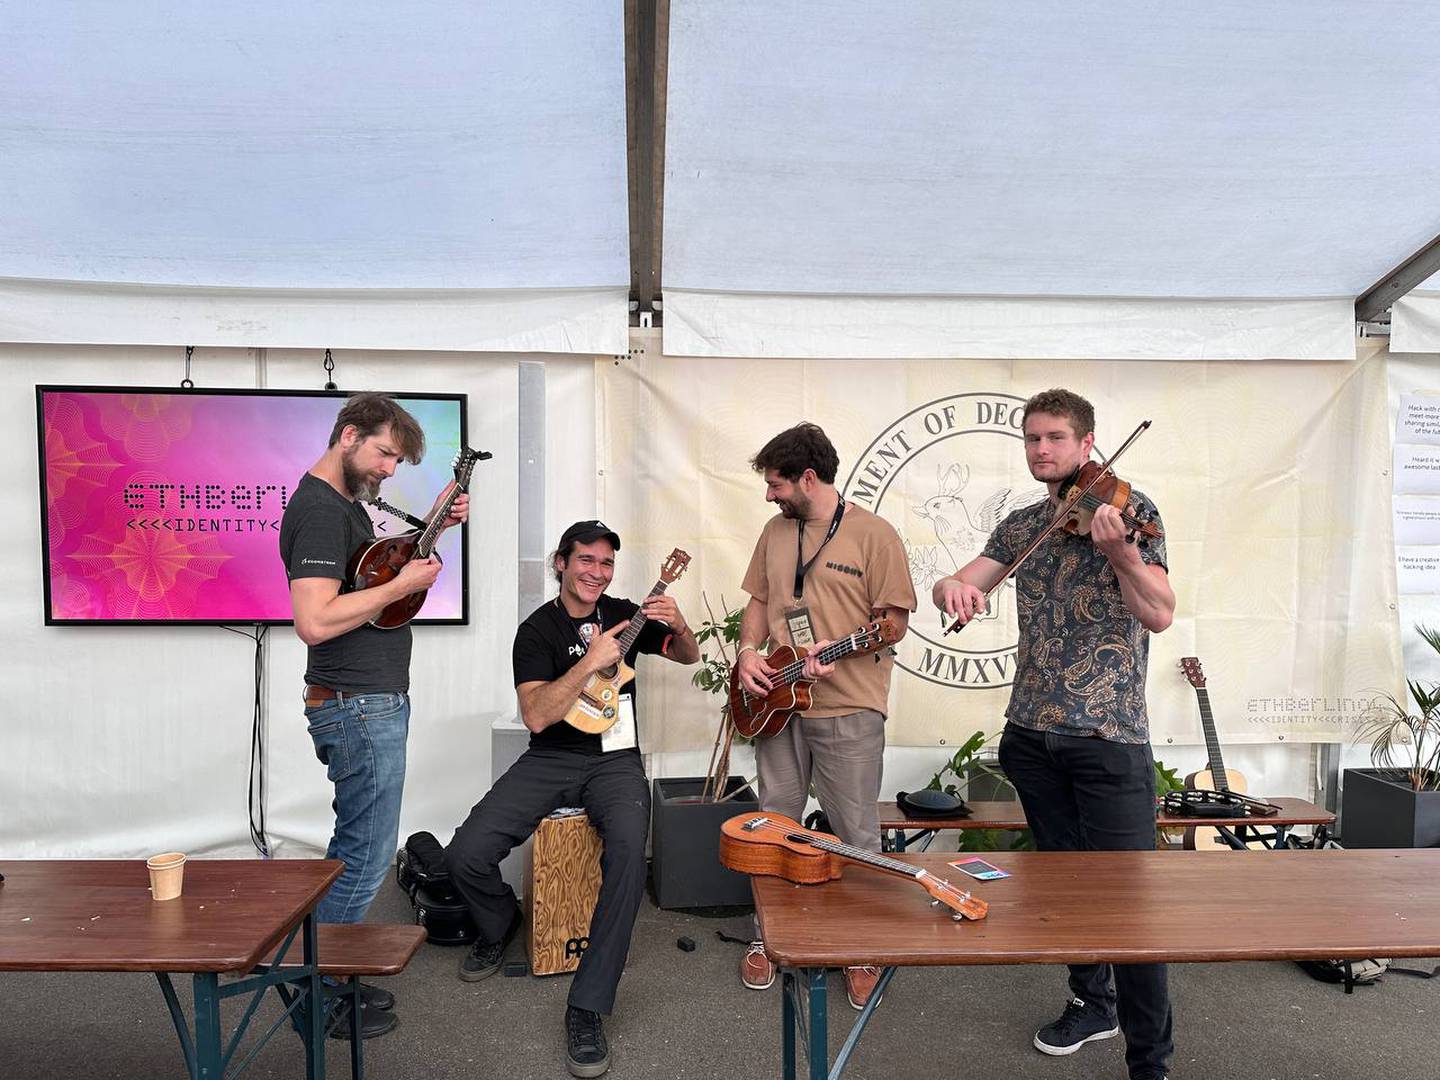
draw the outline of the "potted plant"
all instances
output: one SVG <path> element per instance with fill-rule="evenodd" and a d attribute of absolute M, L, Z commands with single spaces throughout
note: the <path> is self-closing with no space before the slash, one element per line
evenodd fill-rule
<path fill-rule="evenodd" d="M 652 871 L 658 907 L 667 909 L 742 905 L 752 903 L 749 877 L 724 868 L 717 857 L 721 823 L 735 815 L 759 809 L 758 797 L 744 776 L 729 774 L 730 731 L 727 695 L 741 612 L 726 609 L 723 617 L 717 620 L 706 598 L 707 618 L 699 624 L 695 634 L 703 656 L 691 682 L 704 691 L 722 696 L 721 721 L 708 776 L 652 779 Z"/>
<path fill-rule="evenodd" d="M 1344 773 L 1341 836 L 1346 847 L 1440 847 L 1440 683 L 1406 679 L 1413 711 L 1408 703 L 1388 693 L 1380 692 L 1363 715 L 1357 734 L 1370 742 L 1371 769 L 1346 769 Z M 1416 631 L 1431 649 L 1440 655 L 1440 632 L 1417 624 Z"/>

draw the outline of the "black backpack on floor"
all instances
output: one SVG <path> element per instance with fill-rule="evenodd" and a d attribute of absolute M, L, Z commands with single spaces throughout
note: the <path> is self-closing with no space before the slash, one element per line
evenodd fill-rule
<path fill-rule="evenodd" d="M 445 860 L 443 848 L 430 832 L 419 832 L 411 835 L 396 854 L 396 882 L 411 900 L 416 924 L 426 928 L 428 942 L 445 945 L 468 945 L 477 938 L 477 929 L 466 905 L 456 889 Z"/>

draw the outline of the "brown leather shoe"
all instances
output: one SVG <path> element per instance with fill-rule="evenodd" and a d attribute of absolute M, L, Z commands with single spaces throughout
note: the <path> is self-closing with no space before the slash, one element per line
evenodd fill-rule
<path fill-rule="evenodd" d="M 849 1003 L 855 1010 L 862 1010 L 870 999 L 880 976 L 880 968 L 872 966 L 845 967 L 844 973 Z"/>
<path fill-rule="evenodd" d="M 753 941 L 743 959 L 740 968 L 741 978 L 743 985 L 754 990 L 764 990 L 773 985 L 776 975 L 776 968 L 773 962 L 765 955 L 763 941 Z"/>

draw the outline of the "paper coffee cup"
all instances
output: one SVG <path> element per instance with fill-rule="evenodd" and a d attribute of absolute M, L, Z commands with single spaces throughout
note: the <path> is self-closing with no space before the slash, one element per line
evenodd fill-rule
<path fill-rule="evenodd" d="M 182 891 L 184 866 L 186 861 L 186 854 L 179 852 L 171 852 L 155 855 L 146 860 L 150 876 L 152 897 L 156 902 L 178 898 Z"/>

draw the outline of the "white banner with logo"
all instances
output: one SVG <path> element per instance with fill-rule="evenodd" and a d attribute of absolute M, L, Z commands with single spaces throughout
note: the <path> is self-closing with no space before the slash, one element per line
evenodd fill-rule
<path fill-rule="evenodd" d="M 1120 475 L 1160 507 L 1177 607 L 1175 624 L 1151 642 L 1148 697 L 1154 741 L 1201 742 L 1197 697 L 1178 666 L 1182 657 L 1198 657 L 1221 738 L 1228 741 L 1333 741 L 1346 733 L 1375 691 L 1402 689 L 1389 494 L 1385 356 L 1371 345 L 1354 362 L 904 361 L 704 359 L 661 356 L 658 335 L 648 334 L 628 356 L 597 363 L 600 507 L 625 541 L 620 585 L 642 592 L 664 556 L 677 545 L 695 557 L 687 577 L 671 588 L 692 625 L 705 617 L 702 592 L 716 617 L 747 602 L 739 584 L 760 528 L 773 511 L 748 460 L 772 435 L 804 419 L 822 425 L 840 453 L 838 484 L 847 498 L 891 521 L 905 543 L 921 607 L 898 649 L 888 733 L 891 745 L 951 745 L 978 729 L 999 730 L 1009 697 L 1018 648 L 1012 585 L 1001 587 L 988 616 L 958 634 L 946 634 L 929 599 L 932 583 L 978 555 L 990 530 L 1007 512 L 1045 495 L 1024 466 L 1020 413 L 1027 396 L 1058 384 L 1079 392 L 1097 407 L 1097 451 L 1111 454 L 1143 419 L 1154 423 L 1116 467 Z M 693 749 L 713 739 L 720 701 L 689 686 L 688 671 L 642 664 L 642 739 L 651 750 Z"/>

